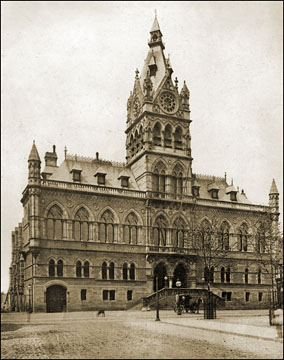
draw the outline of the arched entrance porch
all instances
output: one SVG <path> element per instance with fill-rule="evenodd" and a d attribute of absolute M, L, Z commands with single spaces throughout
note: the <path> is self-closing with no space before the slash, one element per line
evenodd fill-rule
<path fill-rule="evenodd" d="M 53 285 L 49 287 L 48 287 L 46 291 L 46 310 L 48 313 L 53 312 L 62 312 L 66 310 L 66 292 L 67 294 L 66 288 L 60 285 Z"/>
<path fill-rule="evenodd" d="M 179 263 L 176 267 L 174 271 L 173 283 L 172 286 L 173 288 L 177 287 L 176 284 L 176 283 L 178 279 L 181 283 L 180 289 L 181 288 L 186 288 L 187 286 L 187 270 L 185 266 L 181 263 Z"/>
<path fill-rule="evenodd" d="M 154 269 L 153 289 L 154 292 L 168 286 L 168 279 L 166 265 L 162 262 L 160 262 Z M 156 291 L 157 283 L 157 277 L 158 279 L 158 288 Z"/>

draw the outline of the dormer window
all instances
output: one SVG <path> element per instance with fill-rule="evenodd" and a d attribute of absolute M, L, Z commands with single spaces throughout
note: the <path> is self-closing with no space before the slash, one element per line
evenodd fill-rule
<path fill-rule="evenodd" d="M 193 186 L 192 189 L 192 195 L 196 197 L 199 197 L 199 187 L 197 186 Z"/>
<path fill-rule="evenodd" d="M 208 185 L 208 191 L 210 194 L 213 200 L 214 199 L 218 199 L 219 186 L 215 183 L 215 180 L 214 182 Z"/>
<path fill-rule="evenodd" d="M 231 192 L 230 195 L 230 200 L 233 201 L 237 201 L 236 192 Z"/>
<path fill-rule="evenodd" d="M 97 184 L 100 185 L 105 185 L 106 181 L 105 176 L 107 175 L 104 173 L 97 173 L 96 172 L 95 177 L 97 177 Z"/>
<path fill-rule="evenodd" d="M 213 199 L 218 199 L 218 190 L 214 189 L 211 190 L 211 195 Z"/>
<path fill-rule="evenodd" d="M 117 179 L 120 180 L 121 180 L 121 186 L 124 187 L 128 187 L 129 185 L 129 176 L 121 176 Z"/>
<path fill-rule="evenodd" d="M 74 174 L 73 175 L 73 181 L 75 181 L 80 182 L 81 180 L 81 174 L 82 170 L 74 169 L 72 169 L 70 173 Z"/>

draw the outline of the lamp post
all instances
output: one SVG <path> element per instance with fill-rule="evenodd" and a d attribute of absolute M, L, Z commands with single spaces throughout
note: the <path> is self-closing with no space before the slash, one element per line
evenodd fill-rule
<path fill-rule="evenodd" d="M 28 287 L 29 301 L 29 306 L 28 311 L 31 312 L 32 310 L 31 297 L 31 293 L 32 287 L 29 283 Z"/>
<path fill-rule="evenodd" d="M 180 306 L 179 295 L 177 295 L 178 300 L 177 305 L 177 315 L 181 315 L 181 310 Z M 178 279 L 177 278 L 176 284 L 177 288 L 180 288 L 181 284 L 181 281 Z"/>
<path fill-rule="evenodd" d="M 159 314 L 159 304 L 158 289 L 158 273 L 156 276 L 156 317 L 155 321 L 160 321 Z"/>

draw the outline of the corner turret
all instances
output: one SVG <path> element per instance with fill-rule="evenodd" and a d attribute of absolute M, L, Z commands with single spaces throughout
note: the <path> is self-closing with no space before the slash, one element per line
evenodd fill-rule
<path fill-rule="evenodd" d="M 35 143 L 35 141 L 33 141 L 32 149 L 31 150 L 28 160 L 28 171 L 29 169 L 28 176 L 28 184 L 31 185 L 39 185 L 40 183 L 40 176 L 41 162 Z"/>
<path fill-rule="evenodd" d="M 279 216 L 279 193 L 274 179 L 273 179 L 269 194 L 269 205 L 273 214 L 275 215 L 275 219 L 273 220 L 278 220 Z"/>

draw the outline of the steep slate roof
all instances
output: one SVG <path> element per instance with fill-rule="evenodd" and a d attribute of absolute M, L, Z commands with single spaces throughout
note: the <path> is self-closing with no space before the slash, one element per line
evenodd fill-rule
<path fill-rule="evenodd" d="M 140 190 L 136 182 L 133 174 L 131 170 L 125 167 L 124 163 L 117 163 L 109 161 L 99 160 L 94 159 L 84 160 L 78 156 L 76 162 L 75 157 L 67 156 L 67 158 L 63 161 L 59 167 L 53 167 L 53 174 L 49 178 L 49 180 L 53 180 L 71 182 L 73 183 L 73 178 L 72 173 L 69 172 L 73 169 L 78 169 L 82 170 L 81 175 L 81 183 L 91 185 L 97 185 L 97 177 L 95 177 L 95 173 L 106 173 L 106 178 L 105 176 L 106 181 L 105 186 L 119 188 L 121 188 L 121 181 L 117 179 L 122 175 L 129 177 L 129 184 L 128 188 L 134 190 Z"/>
<path fill-rule="evenodd" d="M 197 180 L 200 187 L 199 190 L 199 197 L 205 199 L 209 199 L 213 201 L 227 201 L 233 203 L 230 199 L 230 194 L 226 192 L 229 186 L 224 178 L 209 176 L 205 175 L 195 174 L 195 179 Z M 208 186 L 213 183 L 219 188 L 218 195 L 218 199 L 213 199 L 208 191 Z M 238 190 L 236 195 L 237 201 L 237 203 L 251 204 L 251 202 L 247 199 L 245 194 L 241 194 Z"/>
<path fill-rule="evenodd" d="M 279 194 L 276 184 L 274 179 L 273 179 L 269 194 Z"/>
<path fill-rule="evenodd" d="M 35 141 L 33 141 L 32 149 L 31 150 L 28 160 L 29 161 L 35 160 L 40 161 L 40 159 L 37 148 L 36 149 Z"/>

